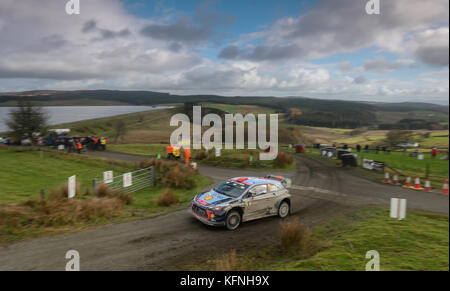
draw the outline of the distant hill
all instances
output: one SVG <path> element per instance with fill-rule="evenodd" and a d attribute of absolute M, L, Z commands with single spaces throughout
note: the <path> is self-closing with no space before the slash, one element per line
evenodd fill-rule
<path fill-rule="evenodd" d="M 118 105 L 149 105 L 183 103 L 187 102 L 194 103 L 203 102 L 242 105 L 256 105 L 274 109 L 278 112 L 288 114 L 291 107 L 301 109 L 302 115 L 288 116 L 290 122 L 294 124 L 316 126 L 331 127 L 354 128 L 365 126 L 375 126 L 386 123 L 390 119 L 394 122 L 397 113 L 419 112 L 426 113 L 421 115 L 425 119 L 432 115 L 432 122 L 448 123 L 448 117 L 449 107 L 432 104 L 407 102 L 403 103 L 374 103 L 306 98 L 302 97 L 239 97 L 227 97 L 215 95 L 174 95 L 166 93 L 147 91 L 92 90 L 65 91 L 50 90 L 34 91 L 7 93 L 0 93 L 0 106 L 13 106 L 19 98 L 27 99 L 43 106 Z"/>

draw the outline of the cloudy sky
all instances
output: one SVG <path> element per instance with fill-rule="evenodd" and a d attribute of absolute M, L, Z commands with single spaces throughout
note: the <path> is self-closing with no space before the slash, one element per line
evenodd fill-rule
<path fill-rule="evenodd" d="M 225 95 L 302 96 L 335 99 L 388 101 L 422 101 L 448 104 L 449 87 L 449 0 L 381 0 L 381 15 L 368 15 L 365 10 L 367 0 L 279 0 L 80 0 L 82 12 L 78 15 L 67 15 L 65 9 L 67 0 L 0 0 L 0 92 L 42 89 L 109 89 L 162 91 L 177 94 L 218 94 Z"/>

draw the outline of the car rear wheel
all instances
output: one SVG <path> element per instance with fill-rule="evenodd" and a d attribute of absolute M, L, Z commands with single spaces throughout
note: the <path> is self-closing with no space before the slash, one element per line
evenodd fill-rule
<path fill-rule="evenodd" d="M 226 226 L 228 230 L 234 230 L 238 228 L 241 222 L 241 216 L 239 212 L 237 211 L 231 211 L 227 216 L 226 222 Z"/>
<path fill-rule="evenodd" d="M 289 215 L 290 211 L 290 206 L 288 202 L 287 201 L 283 201 L 280 205 L 278 209 L 278 215 L 280 218 L 284 218 Z"/>

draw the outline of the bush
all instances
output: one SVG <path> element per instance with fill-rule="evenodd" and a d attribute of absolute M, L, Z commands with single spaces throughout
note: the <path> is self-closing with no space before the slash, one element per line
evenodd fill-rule
<path fill-rule="evenodd" d="M 49 195 L 49 200 L 60 200 L 67 199 L 68 197 L 68 184 L 66 183 L 64 184 L 58 188 L 52 189 Z M 80 184 L 77 183 L 75 193 L 76 191 L 76 195 L 80 194 Z"/>
<path fill-rule="evenodd" d="M 208 154 L 205 150 L 201 150 L 197 152 L 194 157 L 195 160 L 203 160 L 207 158 L 208 158 Z"/>
<path fill-rule="evenodd" d="M 283 253 L 288 254 L 298 254 L 303 257 L 307 257 L 313 254 L 317 249 L 317 245 L 316 241 L 312 237 L 312 233 L 308 228 L 301 224 L 296 220 L 288 220 L 280 222 L 280 247 Z"/>
<path fill-rule="evenodd" d="M 178 165 L 165 174 L 162 179 L 162 183 L 164 186 L 179 189 L 193 189 L 196 185 L 195 174 L 196 176 L 197 171 L 191 168 L 186 166 Z"/>
<path fill-rule="evenodd" d="M 288 167 L 294 163 L 294 158 L 292 155 L 288 155 L 280 152 L 274 161 L 275 166 L 282 168 Z"/>
<path fill-rule="evenodd" d="M 174 191 L 170 189 L 163 189 L 162 193 L 159 198 L 158 201 L 158 205 L 161 206 L 165 206 L 165 207 L 173 205 L 178 203 L 179 201 L 179 200 Z"/>
<path fill-rule="evenodd" d="M 106 197 L 112 198 L 116 198 L 122 201 L 125 205 L 130 205 L 133 201 L 133 196 L 122 189 L 113 189 L 104 184 L 99 185 L 99 186 L 96 191 L 96 195 L 101 198 Z"/>
<path fill-rule="evenodd" d="M 159 159 L 148 159 L 141 162 L 140 167 L 145 168 L 152 166 L 156 167 L 155 168 L 155 180 L 163 184 L 164 186 L 179 189 L 191 189 L 195 187 L 196 183 L 195 177 L 198 173 L 197 170 L 183 164 L 173 161 L 166 161 Z"/>

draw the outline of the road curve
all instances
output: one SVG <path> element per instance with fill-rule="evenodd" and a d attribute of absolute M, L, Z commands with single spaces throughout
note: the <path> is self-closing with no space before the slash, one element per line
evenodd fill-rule
<path fill-rule="evenodd" d="M 234 249 L 240 251 L 259 246 L 269 246 L 277 244 L 279 218 L 268 218 L 243 224 L 238 230 L 232 232 L 219 228 L 206 227 L 192 218 L 184 210 L 156 217 L 133 222 L 108 225 L 77 233 L 34 239 L 0 247 L 0 270 L 64 270 L 67 261 L 64 256 L 68 250 L 77 250 L 80 254 L 81 270 L 159 270 L 178 269 L 195 258 L 212 256 Z M 292 207 L 292 216 L 297 217 L 304 225 L 312 226 L 334 217 L 345 211 L 367 205 L 388 205 L 391 197 L 400 197 L 408 199 L 408 207 L 411 208 L 448 214 L 449 210 L 448 196 L 432 193 L 418 192 L 393 186 L 385 185 L 352 175 L 348 170 L 325 165 L 320 162 L 302 157 L 296 157 L 298 165 L 297 170 L 277 172 L 293 179 L 293 187 L 289 190 L 293 196 Z M 199 172 L 210 177 L 216 183 L 235 176 L 253 175 L 260 176 L 270 172 L 229 169 L 201 166 Z M 137 156 L 104 152 L 94 154 L 98 156 L 133 162 L 139 162 L 142 158 Z"/>

